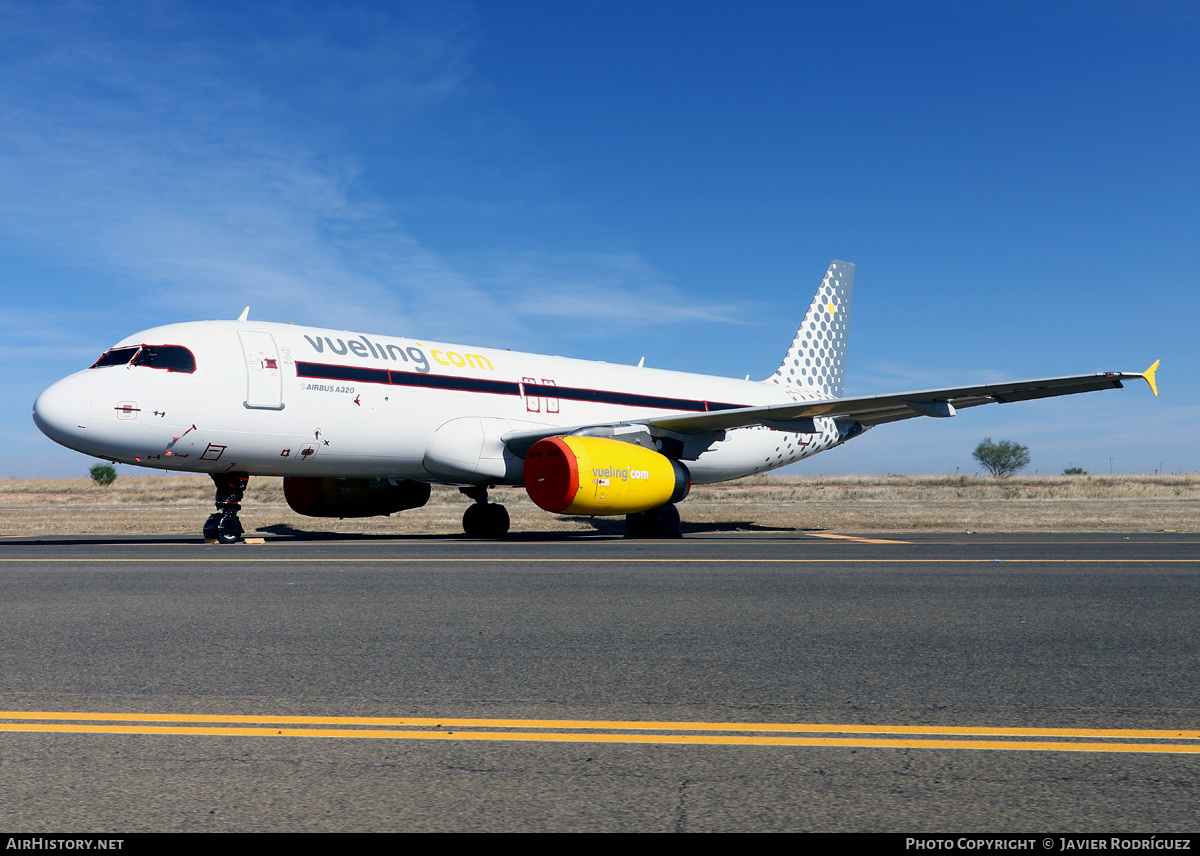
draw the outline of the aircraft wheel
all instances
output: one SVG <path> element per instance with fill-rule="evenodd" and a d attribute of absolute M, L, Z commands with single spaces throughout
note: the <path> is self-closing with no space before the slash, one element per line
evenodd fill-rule
<path fill-rule="evenodd" d="M 485 507 L 478 504 L 473 504 L 468 507 L 464 513 L 462 523 L 465 534 L 472 537 L 481 537 L 486 534 Z"/>
<path fill-rule="evenodd" d="M 231 544 L 236 543 L 242 540 L 244 530 L 240 522 L 236 516 L 222 516 L 219 522 L 217 537 L 218 541 L 223 544 Z"/>
<path fill-rule="evenodd" d="M 475 503 L 468 507 L 464 513 L 463 520 L 463 530 L 470 537 L 499 537 L 505 535 L 509 528 L 509 516 L 504 506 L 492 503 L 484 504 Z"/>
<path fill-rule="evenodd" d="M 214 540 L 218 538 L 218 527 L 223 515 L 216 513 L 208 517 L 203 526 L 203 536 L 205 540 Z"/>
<path fill-rule="evenodd" d="M 506 508 L 502 505 L 491 503 L 486 506 L 486 518 L 490 535 L 497 537 L 502 537 L 508 533 L 510 525 L 510 520 Z"/>
<path fill-rule="evenodd" d="M 669 538 L 682 538 L 680 514 L 674 505 L 667 505 L 649 513 L 655 515 L 658 537 Z"/>
<path fill-rule="evenodd" d="M 682 538 L 679 512 L 674 505 L 667 505 L 659 508 L 626 516 L 627 529 L 626 538 Z"/>
<path fill-rule="evenodd" d="M 626 515 L 626 532 L 625 537 L 633 539 L 651 537 L 648 531 L 645 512 Z"/>

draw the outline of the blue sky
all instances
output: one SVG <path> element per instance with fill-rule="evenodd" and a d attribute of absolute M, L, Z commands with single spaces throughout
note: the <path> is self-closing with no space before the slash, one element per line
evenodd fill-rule
<path fill-rule="evenodd" d="M 1191 2 L 754 3 L 674 2 L 182 3 L 0 2 L 0 393 L 0 476 L 77 476 L 92 462 L 41 437 L 28 416 L 36 394 L 131 332 L 168 322 L 235 316 L 249 303 L 252 317 L 494 346 L 735 376 L 767 377 L 777 366 L 830 259 L 858 264 L 846 390 L 849 395 L 1118 369 L 1139 371 L 1162 357 L 1159 400 L 1145 386 L 1051 401 L 971 409 L 953 420 L 916 419 L 882 428 L 789 470 L 794 473 L 973 473 L 972 448 L 985 436 L 1028 444 L 1039 473 L 1076 465 L 1098 472 L 1198 471 L 1200 395 L 1194 339 L 1200 247 L 1200 8 Z"/>

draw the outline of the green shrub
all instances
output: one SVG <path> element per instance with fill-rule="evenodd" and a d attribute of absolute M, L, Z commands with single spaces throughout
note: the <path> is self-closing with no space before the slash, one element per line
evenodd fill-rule
<path fill-rule="evenodd" d="M 117 473 L 114 467 L 108 464 L 96 464 L 89 469 L 88 474 L 97 485 L 104 486 L 110 485 L 117 479 Z"/>
<path fill-rule="evenodd" d="M 1005 478 L 1028 466 L 1030 460 L 1029 447 L 1007 440 L 996 443 L 986 437 L 974 450 L 973 457 L 992 475 L 998 478 Z"/>
<path fill-rule="evenodd" d="M 1087 471 L 1080 467 L 1072 466 L 1063 470 L 1063 475 L 1069 476 L 1082 475 L 1088 475 Z"/>

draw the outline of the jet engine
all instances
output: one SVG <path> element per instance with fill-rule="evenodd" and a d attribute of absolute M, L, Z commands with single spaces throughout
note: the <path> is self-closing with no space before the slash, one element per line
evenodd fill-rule
<path fill-rule="evenodd" d="M 690 474 L 683 464 L 647 448 L 613 439 L 585 436 L 566 436 L 541 439 L 531 447 L 524 460 L 524 484 L 532 500 L 541 508 L 555 513 L 602 516 L 635 514 L 682 500 L 688 494 L 691 484 Z"/>
<path fill-rule="evenodd" d="M 407 480 L 389 479 L 285 477 L 283 481 L 285 498 L 289 506 L 298 514 L 316 517 L 352 518 L 389 515 L 395 512 L 425 506 L 430 496 L 431 488 L 428 483 Z"/>

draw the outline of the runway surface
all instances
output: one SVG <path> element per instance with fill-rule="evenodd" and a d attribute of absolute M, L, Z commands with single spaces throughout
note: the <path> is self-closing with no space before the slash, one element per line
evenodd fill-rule
<path fill-rule="evenodd" d="M 450 538 L 268 538 L 266 544 L 225 547 L 178 540 L 88 538 L 0 542 L 0 824 L 24 832 L 175 830 L 801 830 L 1169 832 L 1192 829 L 1200 804 L 1200 684 L 1196 608 L 1200 600 L 1200 536 L 1192 534 L 843 536 L 757 533 L 692 536 L 681 541 L 630 541 L 602 536 L 524 536 L 497 543 Z"/>

